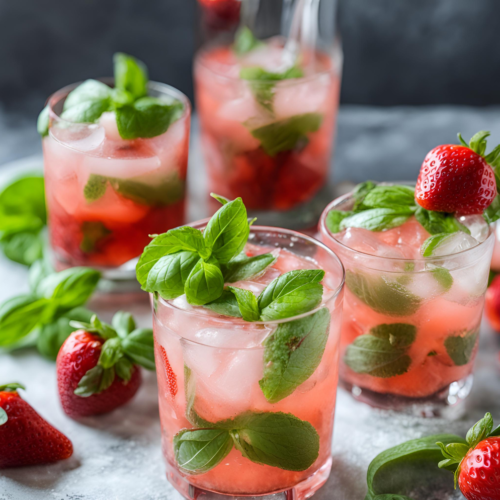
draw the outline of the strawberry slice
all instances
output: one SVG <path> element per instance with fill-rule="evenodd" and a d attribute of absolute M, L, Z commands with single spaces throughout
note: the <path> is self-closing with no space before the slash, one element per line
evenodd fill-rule
<path fill-rule="evenodd" d="M 485 156 L 486 144 L 486 138 L 491 134 L 482 130 L 472 137 L 468 145 L 459 135 L 462 145 L 442 145 L 435 148 L 428 153 L 422 164 L 415 191 L 415 197 L 418 204 L 428 210 L 451 213 L 457 213 L 461 215 L 481 214 L 492 202 L 497 194 L 495 175 L 493 168 L 500 159 L 500 146 L 496 147 L 491 153 Z"/>
<path fill-rule="evenodd" d="M 25 389 L 19 384 L 14 383 L 0 386 L 0 469 L 5 468 L 44 464 L 66 459 L 73 455 L 73 447 L 71 441 L 47 422 L 25 401 L 18 394 L 17 389 Z"/>
<path fill-rule="evenodd" d="M 173 399 L 177 395 L 178 389 L 177 378 L 170 364 L 167 353 L 164 347 L 158 344 L 158 348 L 160 353 L 163 364 L 165 374 L 168 388 Z"/>

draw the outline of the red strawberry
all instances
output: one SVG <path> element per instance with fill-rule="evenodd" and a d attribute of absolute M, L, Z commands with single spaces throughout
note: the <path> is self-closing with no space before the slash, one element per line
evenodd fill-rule
<path fill-rule="evenodd" d="M 73 453 L 73 447 L 70 440 L 46 421 L 25 401 L 21 398 L 16 389 L 23 388 L 20 384 L 9 384 L 0 387 L 0 468 L 17 467 L 50 463 L 69 458 Z"/>
<path fill-rule="evenodd" d="M 485 313 L 488 320 L 493 329 L 500 333 L 500 276 L 496 276 L 489 287 L 486 292 L 485 299 Z"/>
<path fill-rule="evenodd" d="M 415 190 L 415 197 L 418 204 L 428 210 L 452 213 L 456 212 L 462 215 L 481 214 L 492 202 L 497 194 L 497 189 L 494 171 L 490 165 L 494 165 L 500 151 L 498 147 L 485 157 L 486 140 L 490 132 L 480 132 L 473 137 L 468 146 L 459 135 L 462 145 L 442 145 L 435 148 L 428 153 L 422 165 Z"/>
<path fill-rule="evenodd" d="M 166 378 L 169 391 L 173 399 L 175 397 L 178 391 L 177 378 L 170 364 L 166 351 L 164 347 L 157 344 L 159 349 L 160 354 L 163 364 L 163 368 Z"/>
<path fill-rule="evenodd" d="M 470 450 L 461 462 L 458 480 L 459 488 L 467 500 L 493 500 L 500 499 L 500 437 L 489 437 Z"/>
<path fill-rule="evenodd" d="M 72 333 L 62 346 L 57 358 L 57 376 L 59 393 L 62 406 L 65 413 L 74 418 L 106 413 L 123 405 L 133 398 L 140 386 L 142 378 L 139 365 L 154 371 L 154 349 L 151 329 L 136 329 L 134 320 L 130 314 L 118 312 L 113 319 L 113 328 L 109 325 L 102 323 L 94 316 L 89 324 L 72 322 L 72 326 L 83 328 Z"/>

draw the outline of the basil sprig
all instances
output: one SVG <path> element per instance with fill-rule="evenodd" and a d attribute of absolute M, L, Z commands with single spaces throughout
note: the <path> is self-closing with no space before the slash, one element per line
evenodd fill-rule
<path fill-rule="evenodd" d="M 0 247 L 6 257 L 15 262 L 29 266 L 42 257 L 44 244 L 43 237 L 43 230 L 47 221 L 45 202 L 44 180 L 42 176 L 28 175 L 13 181 L 0 192 Z"/>
<path fill-rule="evenodd" d="M 235 36 L 235 41 L 233 47 L 234 52 L 239 56 L 245 55 L 250 52 L 257 48 L 264 46 L 264 43 L 258 40 L 255 36 L 250 28 L 243 26 L 238 29 Z"/>
<path fill-rule="evenodd" d="M 117 376 L 126 383 L 130 382 L 136 364 L 150 371 L 155 371 L 154 346 L 153 333 L 151 329 L 137 328 L 133 317 L 129 312 L 118 311 L 112 319 L 112 326 L 102 322 L 94 314 L 89 322 L 70 321 L 70 325 L 76 329 L 81 329 L 98 335 L 105 339 L 97 365 L 91 369 L 83 376 L 74 392 L 77 396 L 86 397 L 102 392 L 111 386 Z"/>
<path fill-rule="evenodd" d="M 0 348 L 11 350 L 24 346 L 36 344 L 40 353 L 50 359 L 55 360 L 62 344 L 74 329 L 70 327 L 70 320 L 87 320 L 92 316 L 91 312 L 82 307 L 94 292 L 100 278 L 100 273 L 90 268 L 75 267 L 58 273 L 51 273 L 41 261 L 34 264 L 30 270 L 30 293 L 10 298 L 0 306 Z"/>
<path fill-rule="evenodd" d="M 249 278 L 262 272 L 276 260 L 272 254 L 249 258 L 241 253 L 247 242 L 250 229 L 246 209 L 240 197 L 224 204 L 212 217 L 203 231 L 188 226 L 173 229 L 163 234 L 156 236 L 144 250 L 136 267 L 137 278 L 144 290 L 150 292 L 156 292 L 166 299 L 173 299 L 185 293 L 189 304 L 202 305 L 215 301 L 220 298 L 224 291 L 224 283 Z"/>
<path fill-rule="evenodd" d="M 302 471 L 307 469 L 315 462 L 319 455 L 319 434 L 309 422 L 301 420 L 293 415 L 280 412 L 247 412 L 233 419 L 212 423 L 203 420 L 203 428 L 182 430 L 174 436 L 173 442 L 175 458 L 180 469 L 187 474 L 202 474 L 216 467 L 230 452 L 234 447 L 246 458 L 253 462 L 291 471 Z"/>
<path fill-rule="evenodd" d="M 180 101 L 173 99 L 168 100 L 147 96 L 148 75 L 146 66 L 142 62 L 131 56 L 118 52 L 114 57 L 114 73 L 115 87 L 111 88 L 100 81 L 89 79 L 70 92 L 65 100 L 61 117 L 66 120 L 76 123 L 96 123 L 104 112 L 114 111 L 118 130 L 121 137 L 128 140 L 140 138 L 150 138 L 163 134 L 182 114 L 184 107 Z M 47 136 L 50 124 L 48 104 L 39 115 L 37 127 L 41 137 Z"/>
<path fill-rule="evenodd" d="M 382 452 L 370 463 L 367 474 L 368 492 L 364 500 L 380 500 L 384 499 L 411 500 L 407 495 L 416 488 L 425 485 L 430 488 L 442 484 L 442 480 L 446 478 L 446 471 L 454 472 L 454 483 L 456 488 L 461 464 L 467 453 L 485 439 L 496 436 L 500 436 L 500 426 L 494 428 L 491 413 L 486 413 L 485 417 L 472 426 L 467 433 L 465 440 L 459 436 L 451 434 L 438 434 L 408 441 Z M 440 469 L 445 469 L 441 474 Z"/>

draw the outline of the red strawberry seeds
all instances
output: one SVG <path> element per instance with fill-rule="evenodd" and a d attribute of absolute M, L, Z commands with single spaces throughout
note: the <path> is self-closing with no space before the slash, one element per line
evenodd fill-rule
<path fill-rule="evenodd" d="M 4 391 L 0 390 L 0 406 L 7 415 L 7 420 L 0 428 L 0 469 L 5 468 L 44 464 L 66 459 L 73 455 L 73 447 L 71 441 L 47 422 L 25 401 L 19 395 L 17 391 Z"/>

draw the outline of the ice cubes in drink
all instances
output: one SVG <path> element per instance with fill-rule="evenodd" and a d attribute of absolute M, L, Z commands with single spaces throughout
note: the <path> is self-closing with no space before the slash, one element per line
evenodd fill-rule
<path fill-rule="evenodd" d="M 389 258 L 405 258 L 404 253 L 393 244 L 385 242 L 381 237 L 382 233 L 377 233 L 361 228 L 348 228 L 336 235 L 336 239 L 348 247 L 363 253 Z"/>
<path fill-rule="evenodd" d="M 455 254 L 469 249 L 474 247 L 478 245 L 478 241 L 472 236 L 461 231 L 459 231 L 451 234 L 438 245 L 432 252 L 432 256 L 443 256 Z"/>
<path fill-rule="evenodd" d="M 471 236 L 475 239 L 480 243 L 486 240 L 489 234 L 489 227 L 482 215 L 475 214 L 477 215 L 471 215 L 463 216 L 459 218 L 459 222 L 469 229 Z"/>

